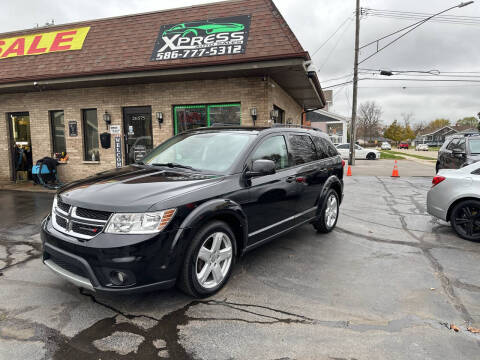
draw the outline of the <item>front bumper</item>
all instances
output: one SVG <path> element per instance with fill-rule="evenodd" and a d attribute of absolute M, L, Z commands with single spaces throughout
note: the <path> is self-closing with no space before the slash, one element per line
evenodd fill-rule
<path fill-rule="evenodd" d="M 181 264 L 181 257 L 176 254 L 171 245 L 177 231 L 166 231 L 153 235 L 132 235 L 100 234 L 94 239 L 86 241 L 69 236 L 53 228 L 49 216 L 42 222 L 41 235 L 43 247 L 43 263 L 60 276 L 79 287 L 98 292 L 113 293 L 134 293 L 169 288 L 175 285 L 177 274 Z M 112 274 L 119 272 L 125 275 L 125 282 L 120 284 L 114 281 Z"/>

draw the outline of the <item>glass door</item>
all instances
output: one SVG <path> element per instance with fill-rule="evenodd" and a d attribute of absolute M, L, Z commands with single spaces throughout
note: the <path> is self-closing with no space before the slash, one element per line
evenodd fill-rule
<path fill-rule="evenodd" d="M 7 115 L 10 133 L 11 154 L 12 174 L 12 180 L 17 181 L 17 180 L 22 181 L 32 179 L 31 171 L 33 163 L 32 158 L 31 138 L 30 129 L 30 120 L 28 112 L 21 112 L 17 113 L 8 113 Z"/>
<path fill-rule="evenodd" d="M 152 111 L 150 106 L 144 107 L 127 107 L 123 108 L 124 131 L 125 147 L 125 161 L 126 165 L 134 163 L 139 161 L 153 149 L 152 120 Z"/>

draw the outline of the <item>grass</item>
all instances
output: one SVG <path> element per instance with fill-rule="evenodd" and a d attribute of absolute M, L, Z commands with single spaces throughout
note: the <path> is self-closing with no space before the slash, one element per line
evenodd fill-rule
<path fill-rule="evenodd" d="M 391 151 L 384 151 L 387 152 L 390 154 L 398 154 L 403 156 L 412 157 L 419 159 L 424 160 L 436 161 L 437 159 L 435 158 L 419 155 L 403 152 L 399 152 L 390 150 Z"/>
<path fill-rule="evenodd" d="M 406 157 L 396 155 L 386 151 L 382 150 L 380 152 L 381 154 L 380 159 L 387 159 L 400 160 L 404 160 L 405 158 Z"/>

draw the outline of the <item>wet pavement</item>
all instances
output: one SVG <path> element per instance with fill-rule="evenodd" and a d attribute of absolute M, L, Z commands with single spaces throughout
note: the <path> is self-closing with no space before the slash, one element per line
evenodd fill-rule
<path fill-rule="evenodd" d="M 431 178 L 354 177 L 346 179 L 345 197 L 336 231 L 326 235 L 316 234 L 311 226 L 306 225 L 254 251 L 240 260 L 228 285 L 214 297 L 195 301 L 174 290 L 129 296 L 102 296 L 78 289 L 55 275 L 40 262 L 38 224 L 49 211 L 52 195 L 0 191 L 1 216 L 0 223 L 0 359 L 319 359 L 480 359 L 480 335 L 467 331 L 469 325 L 480 329 L 480 243 L 469 242 L 456 237 L 448 225 L 426 215 L 425 200 Z M 458 333 L 449 329 L 451 323 L 459 327 Z"/>

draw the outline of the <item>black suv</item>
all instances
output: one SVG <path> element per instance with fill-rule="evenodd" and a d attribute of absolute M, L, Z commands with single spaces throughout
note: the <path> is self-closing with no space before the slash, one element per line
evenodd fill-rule
<path fill-rule="evenodd" d="M 99 292 L 122 293 L 136 292 L 170 287 L 176 284 L 185 292 L 193 296 L 208 296 L 219 290 L 228 280 L 237 257 L 302 224 L 312 223 L 317 231 L 327 233 L 335 227 L 343 194 L 343 160 L 325 133 L 301 128 L 210 128 L 194 130 L 180 134 L 161 144 L 139 163 L 102 173 L 70 184 L 58 191 L 53 204 L 52 213 L 42 222 L 43 262 L 50 268 L 78 286 Z"/>
<path fill-rule="evenodd" d="M 448 137 L 443 144 L 438 153 L 438 159 L 436 165 L 436 169 L 437 173 L 441 169 L 457 169 L 474 163 L 480 160 L 480 134 L 476 133 L 469 133 L 467 134 L 458 134 Z"/>

